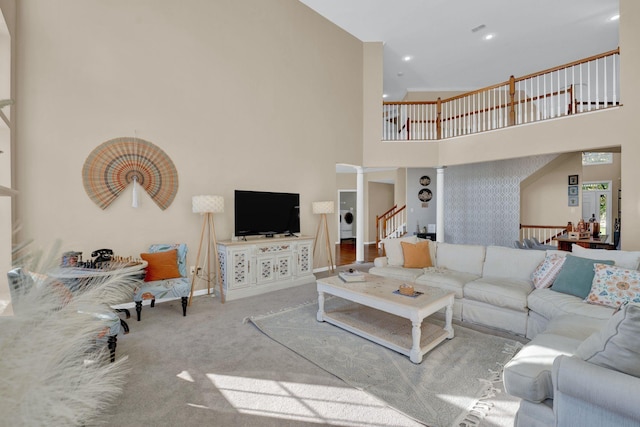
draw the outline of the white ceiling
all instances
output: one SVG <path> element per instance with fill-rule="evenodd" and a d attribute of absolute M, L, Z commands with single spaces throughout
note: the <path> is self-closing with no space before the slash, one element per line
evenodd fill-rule
<path fill-rule="evenodd" d="M 402 100 L 407 91 L 424 90 L 473 90 L 508 80 L 510 75 L 521 76 L 618 48 L 618 21 L 608 20 L 619 11 L 619 0 L 299 0 L 362 41 L 384 42 L 384 93 L 388 95 L 387 100 Z M 487 34 L 496 34 L 492 40 L 483 40 Z M 413 57 L 409 62 L 402 61 L 406 55 Z M 475 32 L 471 29 L 484 25 L 483 29 Z"/>

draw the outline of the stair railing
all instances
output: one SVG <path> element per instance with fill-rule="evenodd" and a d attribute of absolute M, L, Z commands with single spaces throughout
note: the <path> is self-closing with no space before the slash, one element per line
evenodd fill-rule
<path fill-rule="evenodd" d="M 526 239 L 530 239 L 535 238 L 543 244 L 557 246 L 557 242 L 555 238 L 560 236 L 566 232 L 566 225 L 557 226 L 545 225 L 524 225 L 520 224 L 520 241 L 522 242 Z"/>
<path fill-rule="evenodd" d="M 406 213 L 406 205 L 399 208 L 395 205 L 384 213 L 380 215 L 376 215 L 376 247 L 380 248 L 380 241 L 386 238 L 398 238 L 407 233 L 406 220 L 407 222 Z"/>

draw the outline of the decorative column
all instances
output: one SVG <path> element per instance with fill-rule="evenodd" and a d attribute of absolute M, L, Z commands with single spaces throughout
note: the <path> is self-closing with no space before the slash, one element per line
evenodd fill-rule
<path fill-rule="evenodd" d="M 437 232 L 436 241 L 439 242 L 444 242 L 444 167 L 437 167 L 436 194 L 436 204 L 437 208 L 436 217 L 436 234 Z"/>
<path fill-rule="evenodd" d="M 365 263 L 364 250 L 364 220 L 365 216 L 364 205 L 364 169 L 360 166 L 355 166 L 357 174 L 357 192 L 356 209 L 357 213 L 356 224 L 356 263 Z"/>

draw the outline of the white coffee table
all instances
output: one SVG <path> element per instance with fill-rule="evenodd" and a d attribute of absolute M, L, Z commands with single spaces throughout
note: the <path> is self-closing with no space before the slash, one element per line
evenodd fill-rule
<path fill-rule="evenodd" d="M 345 282 L 337 276 L 317 280 L 318 306 L 317 320 L 327 322 L 393 350 L 408 356 L 413 363 L 420 363 L 424 355 L 444 340 L 453 338 L 452 316 L 454 293 L 431 287 L 416 287 L 423 294 L 413 297 L 393 293 L 403 282 L 398 280 L 365 274 L 365 282 Z M 360 318 L 337 312 L 325 312 L 325 294 L 333 295 L 352 302 L 410 320 L 412 326 L 410 336 L 407 327 L 405 336 L 397 331 L 384 331 L 384 323 L 367 322 L 367 317 Z M 445 310 L 445 326 L 441 327 L 425 322 L 426 331 L 423 335 L 423 319 L 444 308 Z"/>

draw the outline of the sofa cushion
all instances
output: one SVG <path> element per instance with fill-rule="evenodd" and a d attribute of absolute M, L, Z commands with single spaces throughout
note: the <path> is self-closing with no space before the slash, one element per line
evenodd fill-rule
<path fill-rule="evenodd" d="M 141 253 L 139 257 L 148 262 L 146 269 L 146 274 L 144 280 L 148 282 L 169 279 L 177 278 L 181 277 L 178 265 L 177 249 L 168 250 L 168 251 L 153 253 Z"/>
<path fill-rule="evenodd" d="M 425 268 L 423 274 L 416 278 L 415 283 L 423 285 L 436 287 L 442 289 L 455 292 L 455 298 L 459 299 L 464 297 L 464 285 L 480 277 L 478 275 L 439 268 Z"/>
<path fill-rule="evenodd" d="M 527 296 L 531 292 L 532 288 L 531 282 L 527 281 L 509 279 L 497 277 L 482 277 L 467 284 L 464 288 L 464 298 L 482 302 L 499 307 L 511 309 L 519 311 L 527 311 Z"/>
<path fill-rule="evenodd" d="M 591 249 L 582 247 L 576 244 L 572 244 L 572 254 L 575 256 L 585 258 L 600 260 L 613 260 L 616 266 L 637 270 L 640 265 L 640 251 L 624 251 L 601 249 Z"/>
<path fill-rule="evenodd" d="M 560 271 L 566 257 L 556 254 L 548 254 L 542 262 L 538 266 L 531 275 L 531 279 L 535 288 L 547 288 L 552 285 Z"/>
<path fill-rule="evenodd" d="M 438 242 L 436 252 L 436 266 L 459 272 L 474 274 L 480 276 L 482 274 L 485 257 L 485 247 L 480 245 L 469 245 L 453 244 Z"/>
<path fill-rule="evenodd" d="M 640 303 L 640 271 L 601 264 L 595 264 L 595 272 L 590 293 L 587 298 L 588 302 L 616 308 L 630 302 Z"/>
<path fill-rule="evenodd" d="M 607 323 L 608 319 L 601 319 L 574 314 L 565 314 L 556 317 L 549 321 L 545 329 L 544 333 L 556 335 L 578 340 L 582 342 L 594 333 L 600 331 Z"/>
<path fill-rule="evenodd" d="M 601 366 L 619 371 L 640 378 L 640 306 L 636 304 L 627 304 L 610 319 L 602 330 L 593 334 L 578 347 L 576 355 L 584 360 Z"/>
<path fill-rule="evenodd" d="M 551 376 L 553 361 L 560 355 L 573 355 L 582 341 L 553 334 L 543 333 L 538 335 L 520 350 L 517 355 L 506 364 L 503 373 L 503 381 L 507 394 L 534 402 L 539 402 L 553 398 L 553 386 Z"/>
<path fill-rule="evenodd" d="M 564 263 L 557 277 L 552 286 L 554 291 L 576 296 L 583 299 L 587 297 L 590 291 L 594 275 L 594 264 L 599 263 L 613 265 L 614 262 L 610 260 L 605 261 L 578 257 L 570 255 L 567 255 Z"/>
<path fill-rule="evenodd" d="M 463 304 L 463 312 L 462 321 L 504 330 L 515 334 L 524 336 L 526 334 L 528 319 L 528 313 L 525 311 L 518 311 L 508 308 L 500 307 L 482 302 L 465 298 L 461 301 Z"/>
<path fill-rule="evenodd" d="M 150 245 L 148 252 L 151 253 L 163 252 L 175 249 L 177 250 L 177 256 L 178 268 L 180 272 L 180 277 L 187 277 L 187 263 L 186 258 L 188 250 L 186 243 L 176 243 L 174 244 L 154 244 Z"/>
<path fill-rule="evenodd" d="M 532 273 L 536 268 L 545 258 L 545 251 L 525 250 L 496 246 L 488 246 L 486 249 L 486 256 L 483 268 L 482 276 L 496 278 L 506 278 L 530 282 Z"/>
<path fill-rule="evenodd" d="M 590 304 L 586 303 L 578 297 L 571 295 L 556 292 L 549 287 L 544 289 L 536 289 L 531 292 L 527 299 L 527 303 L 530 310 L 535 312 L 547 319 L 551 319 L 564 314 L 574 314 L 601 319 L 608 319 L 615 310 L 609 307 Z"/>
<path fill-rule="evenodd" d="M 374 267 L 370 268 L 368 273 L 383 277 L 391 278 L 410 282 L 414 282 L 418 276 L 419 276 L 423 273 L 423 269 L 415 268 L 406 268 L 394 266 L 386 266 L 382 267 Z"/>
<path fill-rule="evenodd" d="M 387 238 L 382 240 L 384 247 L 385 254 L 388 259 L 388 264 L 391 266 L 395 266 L 402 267 L 404 264 L 404 258 L 402 249 L 401 242 L 416 243 L 418 240 L 416 236 L 407 236 L 409 237 L 397 238 Z"/>
<path fill-rule="evenodd" d="M 415 243 L 403 242 L 401 244 L 404 260 L 403 268 L 419 268 L 430 267 L 433 265 L 431 260 L 430 251 L 430 241 L 420 241 Z"/>

